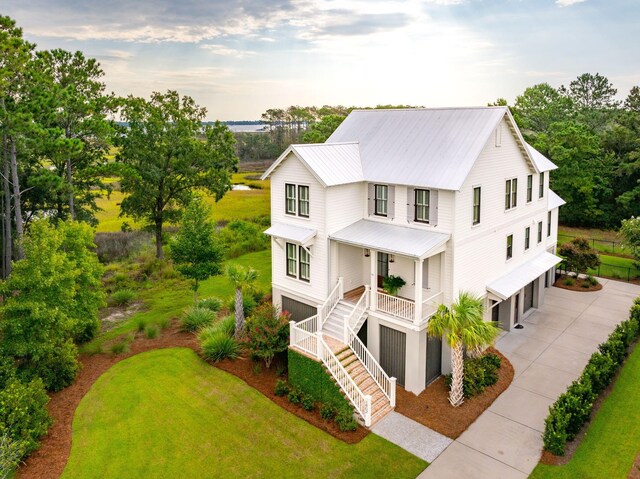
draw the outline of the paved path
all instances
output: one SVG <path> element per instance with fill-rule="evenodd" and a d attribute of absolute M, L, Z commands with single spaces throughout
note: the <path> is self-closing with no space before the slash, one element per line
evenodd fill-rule
<path fill-rule="evenodd" d="M 579 376 L 591 355 L 619 322 L 628 318 L 629 309 L 634 298 L 640 295 L 640 286 L 602 279 L 603 289 L 597 292 L 574 292 L 556 288 L 546 289 L 545 305 L 524 319 L 524 328 L 504 334 L 495 345 L 513 364 L 515 371 L 514 381 L 479 418 L 418 477 L 443 479 L 463 477 L 467 479 L 482 478 L 518 479 L 527 477 L 538 463 L 542 449 L 542 433 L 548 408 L 573 380 Z"/>
<path fill-rule="evenodd" d="M 418 457 L 423 459 L 430 463 L 437 457 L 453 442 L 452 439 L 434 431 L 419 423 L 397 412 L 391 412 L 373 427 L 372 431 L 376 434 L 399 446 Z"/>

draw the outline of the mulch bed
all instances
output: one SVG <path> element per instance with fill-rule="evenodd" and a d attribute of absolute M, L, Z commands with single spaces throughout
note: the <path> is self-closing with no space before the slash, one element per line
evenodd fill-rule
<path fill-rule="evenodd" d="M 563 289 L 580 292 L 588 292 L 599 291 L 604 287 L 599 283 L 594 286 L 589 284 L 589 287 L 583 287 L 583 283 L 587 283 L 586 279 L 582 278 L 577 278 L 570 276 L 575 280 L 575 284 L 571 285 L 566 285 L 564 282 L 567 276 L 562 276 L 557 280 L 556 280 L 553 286 Z"/>
<path fill-rule="evenodd" d="M 635 459 L 634 463 L 631 469 L 628 474 L 628 479 L 640 479 L 640 454 L 639 452 Z"/>
<path fill-rule="evenodd" d="M 513 381 L 514 372 L 513 367 L 506 357 L 494 348 L 489 348 L 488 352 L 494 353 L 501 357 L 502 362 L 498 372 L 499 377 L 497 383 L 488 387 L 481 395 L 465 400 L 463 404 L 456 408 L 452 407 L 448 399 L 448 389 L 445 384 L 444 378 L 440 378 L 430 385 L 418 396 L 398 386 L 397 393 L 397 402 L 396 411 L 454 440 L 471 425 L 493 402 L 509 385 Z"/>

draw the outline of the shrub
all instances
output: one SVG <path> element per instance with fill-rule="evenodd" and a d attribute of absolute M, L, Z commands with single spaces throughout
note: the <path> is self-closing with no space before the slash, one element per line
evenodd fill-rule
<path fill-rule="evenodd" d="M 564 411 L 568 416 L 568 420 L 566 428 L 567 434 L 567 440 L 571 440 L 575 438 L 580 429 L 588 420 L 593 406 L 593 402 L 596 396 L 593 390 L 592 385 L 588 378 L 583 376 L 578 380 L 573 382 L 568 389 L 557 401 L 560 409 Z"/>
<path fill-rule="evenodd" d="M 544 449 L 558 456 L 564 455 L 564 450 L 567 440 L 567 435 L 566 430 L 568 422 L 568 417 L 565 412 L 554 405 L 549 408 L 549 414 L 545 420 L 545 430 L 543 436 Z"/>
<path fill-rule="evenodd" d="M 301 400 L 301 405 L 303 409 L 307 411 L 311 411 L 315 409 L 315 403 L 312 397 L 307 395 L 304 395 Z"/>
<path fill-rule="evenodd" d="M 289 391 L 288 396 L 288 400 L 293 404 L 299 404 L 302 400 L 303 394 L 299 389 L 295 388 Z"/>
<path fill-rule="evenodd" d="M 289 315 L 285 313 L 279 313 L 277 309 L 270 303 L 264 303 L 258 306 L 251 317 L 246 321 L 245 330 L 247 345 L 252 355 L 265 361 L 266 368 L 269 368 L 275 355 L 286 350 L 289 344 Z"/>
<path fill-rule="evenodd" d="M 112 262 L 130 257 L 138 252 L 146 245 L 150 245 L 152 240 L 152 234 L 147 231 L 122 231 L 124 232 L 102 233 L 96 233 L 94 239 L 96 246 L 96 252 L 101 262 L 106 263 Z"/>
<path fill-rule="evenodd" d="M 330 420 L 334 419 L 337 413 L 336 409 L 332 406 L 331 405 L 323 404 L 320 409 L 320 416 L 323 418 L 321 419 Z"/>
<path fill-rule="evenodd" d="M 286 381 L 282 380 L 278 380 L 275 387 L 274 394 L 277 396 L 282 397 L 288 394 L 289 392 L 289 387 L 286 382 Z"/>
<path fill-rule="evenodd" d="M 592 286 L 595 286 L 599 284 L 598 280 L 593 276 L 592 275 L 588 275 L 587 278 L 588 283 Z"/>
<path fill-rule="evenodd" d="M 208 309 L 197 307 L 192 307 L 186 311 L 181 319 L 181 327 L 183 331 L 194 332 L 210 324 L 215 321 L 216 317 L 215 313 Z"/>
<path fill-rule="evenodd" d="M 109 300 L 110 304 L 117 306 L 124 306 L 129 304 L 135 299 L 136 295 L 135 291 L 129 288 L 125 288 L 114 292 L 111 296 Z"/>
<path fill-rule="evenodd" d="M 571 242 L 561 245 L 558 250 L 558 254 L 563 257 L 568 269 L 577 273 L 586 273 L 589 268 L 597 268 L 600 264 L 600 260 L 597 251 L 591 248 L 587 239 L 583 238 L 574 238 Z"/>
<path fill-rule="evenodd" d="M 227 336 L 232 337 L 235 332 L 235 318 L 233 315 L 229 315 L 219 322 L 217 326 L 220 331 L 224 332 Z"/>
<path fill-rule="evenodd" d="M 335 420 L 341 432 L 342 431 L 353 431 L 357 430 L 358 424 L 353 415 L 353 408 L 342 408 L 336 416 Z"/>
<path fill-rule="evenodd" d="M 594 393 L 598 394 L 604 390 L 611 382 L 616 372 L 618 365 L 613 361 L 609 355 L 604 355 L 599 352 L 595 352 L 591 357 L 584 370 L 583 375 L 591 381 Z"/>
<path fill-rule="evenodd" d="M 481 394 L 487 387 L 496 383 L 498 379 L 498 370 L 502 361 L 499 356 L 493 353 L 489 353 L 476 358 L 469 358 L 465 360 L 463 374 L 463 392 L 466 399 Z M 447 375 L 444 380 L 448 388 L 451 384 L 451 375 Z"/>
<path fill-rule="evenodd" d="M 198 301 L 197 306 L 200 308 L 208 309 L 214 312 L 218 312 L 222 306 L 222 301 L 218 298 L 213 297 L 202 299 Z"/>
<path fill-rule="evenodd" d="M 127 341 L 121 341 L 111 345 L 110 350 L 112 354 L 122 354 L 128 351 L 129 349 L 129 345 Z"/>
<path fill-rule="evenodd" d="M 591 284 L 586 280 L 582 282 L 581 285 L 582 288 L 587 289 L 591 287 Z"/>
<path fill-rule="evenodd" d="M 236 341 L 222 332 L 218 331 L 201 343 L 202 354 L 207 359 L 213 361 L 218 361 L 229 358 L 230 359 L 234 359 L 238 357 L 239 351 L 239 347 Z"/>
<path fill-rule="evenodd" d="M 5 431 L 0 437 L 0 479 L 6 479 L 13 476 L 13 473 L 19 464 L 21 459 L 25 454 L 26 448 L 24 442 L 12 439 Z"/>
<path fill-rule="evenodd" d="M 146 338 L 151 339 L 153 339 L 157 337 L 158 333 L 158 327 L 154 325 L 149 325 L 144 329 Z"/>
<path fill-rule="evenodd" d="M 227 258 L 235 258 L 247 253 L 268 249 L 269 245 L 269 238 L 261 232 L 263 232 L 268 223 L 264 219 L 259 222 L 251 222 L 243 220 L 231 220 L 219 233 L 219 238 L 225 246 Z"/>
<path fill-rule="evenodd" d="M 171 322 L 170 318 L 165 316 L 160 319 L 157 324 L 163 330 L 169 327 L 169 326 Z"/>
<path fill-rule="evenodd" d="M 616 365 L 621 364 L 626 354 L 626 348 L 622 339 L 620 335 L 615 335 L 615 331 L 606 341 L 602 343 L 598 346 L 598 350 L 604 355 L 609 355 Z"/>
<path fill-rule="evenodd" d="M 575 280 L 574 278 L 570 276 L 566 276 L 564 280 L 563 279 L 563 284 L 567 286 L 571 286 L 575 285 Z"/>
<path fill-rule="evenodd" d="M 141 332 L 144 331 L 147 325 L 146 320 L 143 318 L 137 318 L 135 322 L 135 324 L 137 332 Z"/>
<path fill-rule="evenodd" d="M 72 383 L 78 371 L 79 367 L 77 359 L 78 353 L 76 345 L 70 340 L 67 341 L 57 346 L 39 358 L 37 362 L 34 361 L 24 368 L 25 377 L 30 378 L 40 377 L 42 380 L 46 389 L 50 391 L 58 391 Z"/>

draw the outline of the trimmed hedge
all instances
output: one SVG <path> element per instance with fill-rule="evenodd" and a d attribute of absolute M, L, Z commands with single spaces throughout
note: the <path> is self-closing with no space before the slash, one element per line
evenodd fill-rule
<path fill-rule="evenodd" d="M 288 351 L 288 376 L 289 382 L 293 388 L 301 391 L 307 395 L 312 397 L 314 401 L 325 405 L 329 405 L 337 410 L 341 410 L 352 407 L 343 396 L 338 386 L 333 382 L 331 377 L 325 370 L 321 364 L 290 349 Z"/>
<path fill-rule="evenodd" d="M 579 379 L 573 382 L 549 409 L 549 414 L 545 421 L 545 431 L 543 436 L 544 448 L 555 455 L 564 455 L 566 442 L 573 440 L 585 423 L 589 420 L 594 402 L 598 396 L 610 383 L 627 356 L 630 346 L 640 337 L 640 297 L 634 300 L 629 319 L 617 325 L 606 341 L 599 345 L 598 352 L 594 353 L 585 367 Z"/>

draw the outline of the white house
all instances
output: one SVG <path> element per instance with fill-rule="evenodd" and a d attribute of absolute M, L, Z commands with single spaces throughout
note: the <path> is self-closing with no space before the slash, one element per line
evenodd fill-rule
<path fill-rule="evenodd" d="M 272 239 L 273 301 L 292 314 L 291 346 L 323 362 L 369 426 L 395 405 L 395 381 L 417 394 L 442 373 L 450 370 L 450 353 L 439 338 L 427 337 L 426 325 L 440 303 L 450 304 L 461 291 L 470 291 L 486 299 L 486 320 L 495 320 L 507 331 L 542 303 L 559 259 L 556 255 L 558 209 L 564 202 L 549 189 L 549 174 L 556 166 L 524 141 L 507 107 L 454 108 L 353 111 L 324 144 L 291 145 L 263 176 L 271 179 L 271 226 L 266 232 Z M 394 297 L 381 290 L 384 276 L 401 276 L 406 283 Z"/>

